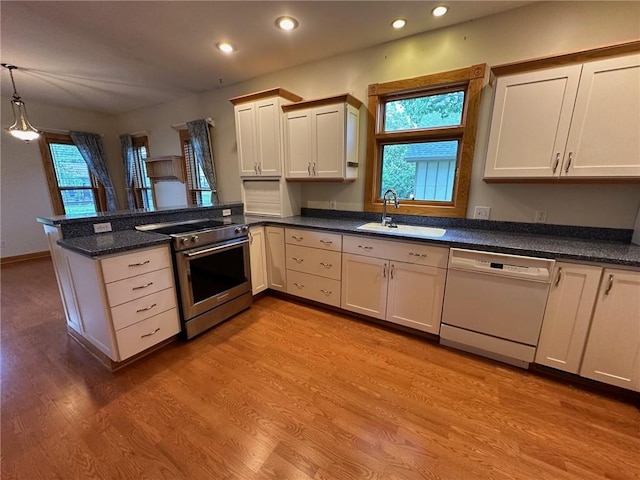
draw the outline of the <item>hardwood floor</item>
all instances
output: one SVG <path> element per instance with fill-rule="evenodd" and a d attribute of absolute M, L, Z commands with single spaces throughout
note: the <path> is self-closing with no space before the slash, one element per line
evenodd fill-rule
<path fill-rule="evenodd" d="M 625 479 L 640 478 L 640 412 L 633 405 L 493 362 L 439 347 L 434 343 L 343 316 L 268 296 L 261 298 L 247 311 L 190 342 L 177 342 L 112 375 L 66 334 L 64 318 L 50 259 L 3 266 L 1 273 L 1 479 L 320 479 Z"/>

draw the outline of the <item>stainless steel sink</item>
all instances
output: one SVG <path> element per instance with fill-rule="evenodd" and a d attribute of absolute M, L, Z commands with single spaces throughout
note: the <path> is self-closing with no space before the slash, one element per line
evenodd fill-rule
<path fill-rule="evenodd" d="M 357 230 L 369 231 L 374 232 L 407 236 L 431 238 L 443 237 L 447 231 L 445 229 L 432 227 L 404 225 L 399 225 L 393 228 L 388 226 L 384 226 L 377 222 L 371 222 L 358 226 Z"/>

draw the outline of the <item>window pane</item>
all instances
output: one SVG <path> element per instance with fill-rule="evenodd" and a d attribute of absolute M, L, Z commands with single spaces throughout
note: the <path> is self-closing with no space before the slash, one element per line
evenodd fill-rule
<path fill-rule="evenodd" d="M 73 187 L 78 186 L 91 187 L 91 180 L 88 168 L 78 149 L 75 145 L 50 143 L 49 145 L 54 165 L 57 181 L 59 187 Z"/>
<path fill-rule="evenodd" d="M 382 145 L 382 177 L 380 198 L 388 188 L 396 190 L 399 198 L 409 200 L 437 201 L 448 202 L 452 201 L 453 190 L 458 153 L 458 140 L 448 141 L 386 145 Z"/>
<path fill-rule="evenodd" d="M 75 190 L 62 190 L 61 193 L 63 203 L 65 211 L 65 214 L 69 215 L 80 214 L 92 214 L 96 213 L 96 210 L 93 191 L 90 189 L 77 189 Z"/>
<path fill-rule="evenodd" d="M 464 103 L 464 91 L 455 92 L 417 97 L 385 102 L 384 131 L 389 132 L 403 130 L 411 130 L 450 126 L 459 126 L 461 122 Z"/>

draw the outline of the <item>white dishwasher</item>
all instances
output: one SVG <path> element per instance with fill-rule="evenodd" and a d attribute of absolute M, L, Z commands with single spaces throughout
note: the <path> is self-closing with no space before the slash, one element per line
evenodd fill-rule
<path fill-rule="evenodd" d="M 543 318 L 554 264 L 553 260 L 452 248 L 450 252 L 439 343 L 525 368 L 533 361 Z"/>

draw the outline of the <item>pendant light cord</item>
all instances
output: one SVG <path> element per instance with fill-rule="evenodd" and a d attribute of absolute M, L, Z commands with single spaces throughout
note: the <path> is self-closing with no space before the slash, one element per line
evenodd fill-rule
<path fill-rule="evenodd" d="M 3 63 L 1 65 L 9 70 L 9 72 L 13 88 L 13 94 L 12 98 L 17 101 L 21 101 L 21 97 L 20 96 L 17 92 L 13 75 L 13 70 L 18 68 L 15 66 Z"/>

